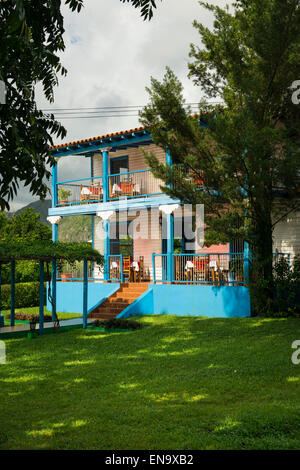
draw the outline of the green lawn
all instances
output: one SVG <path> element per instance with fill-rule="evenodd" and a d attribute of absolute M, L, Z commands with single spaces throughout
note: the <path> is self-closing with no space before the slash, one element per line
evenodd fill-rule
<path fill-rule="evenodd" d="M 1 411 L 0 416 L 0 449 L 265 449 L 300 449 L 300 367 L 291 363 L 291 343 L 300 337 L 300 321 L 296 319 L 213 319 L 167 316 L 145 316 L 142 320 L 148 327 L 134 332 L 109 334 L 90 330 L 75 330 L 30 340 L 26 338 L 6 341 L 8 363 L 0 366 Z"/>
<path fill-rule="evenodd" d="M 22 312 L 22 313 L 39 315 L 39 307 L 30 307 L 26 308 L 17 308 L 15 309 L 15 313 Z M 57 312 L 57 317 L 58 315 L 59 320 L 66 320 L 74 318 L 78 318 L 82 316 L 81 315 L 77 313 L 73 313 Z M 9 314 L 10 316 L 10 310 L 2 310 L 1 313 L 4 314 L 5 320 L 5 326 L 9 326 L 10 324 L 10 320 L 5 317 Z M 46 309 L 46 306 L 44 309 L 44 315 L 51 315 L 51 312 Z"/>

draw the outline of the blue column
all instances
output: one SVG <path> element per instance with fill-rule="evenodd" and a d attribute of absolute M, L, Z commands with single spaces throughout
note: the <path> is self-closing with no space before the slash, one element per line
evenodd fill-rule
<path fill-rule="evenodd" d="M 1 274 L 2 266 L 0 262 L 0 328 L 3 327 L 4 327 L 4 315 L 1 314 L 1 302 L 2 304 L 1 295 L 1 288 L 2 278 Z"/>
<path fill-rule="evenodd" d="M 155 263 L 155 255 L 156 254 L 152 253 L 152 260 L 153 276 L 153 284 L 157 283 L 156 282 L 156 278 Z M 162 257 L 161 258 L 162 260 Z"/>
<path fill-rule="evenodd" d="M 172 163 L 172 156 L 171 156 L 169 151 L 167 147 L 166 154 L 166 164 L 171 165 L 172 165 L 173 161 Z"/>
<path fill-rule="evenodd" d="M 168 148 L 167 147 L 166 154 L 166 164 L 170 166 L 172 166 L 173 162 L 172 163 L 172 158 L 169 152 Z M 168 186 L 168 187 L 172 187 L 172 184 L 171 184 L 169 185 Z"/>
<path fill-rule="evenodd" d="M 52 279 L 52 299 L 53 303 L 52 306 L 52 321 L 54 322 L 56 319 L 56 286 L 57 268 L 57 263 L 55 259 L 53 262 L 52 260 L 52 273 L 51 271 Z"/>
<path fill-rule="evenodd" d="M 249 283 L 250 275 L 250 250 L 249 245 L 245 240 L 244 245 L 244 283 L 248 284 Z"/>
<path fill-rule="evenodd" d="M 53 262 L 52 260 L 52 270 L 51 274 L 52 280 L 52 299 L 53 303 L 52 308 L 52 321 L 54 322 L 56 318 L 55 316 L 56 310 L 56 288 L 57 268 L 57 263 L 55 259 Z M 58 239 L 58 224 L 52 224 L 52 241 L 57 243 Z"/>
<path fill-rule="evenodd" d="M 120 273 L 121 283 L 125 282 L 124 281 L 123 265 L 123 254 L 120 254 Z"/>
<path fill-rule="evenodd" d="M 229 247 L 229 253 L 230 251 L 229 260 L 229 267 L 231 270 L 232 262 L 231 264 L 232 260 L 233 262 L 234 256 L 232 256 L 233 250 L 233 244 L 234 243 L 230 242 Z M 234 279 L 233 276 L 233 272 L 229 270 L 229 281 L 231 284 Z"/>
<path fill-rule="evenodd" d="M 92 248 L 94 248 L 94 215 L 91 215 L 91 230 L 92 244 Z"/>
<path fill-rule="evenodd" d="M 15 262 L 13 259 L 11 262 L 11 309 L 10 322 L 11 326 L 14 326 L 15 324 Z"/>
<path fill-rule="evenodd" d="M 109 189 L 108 172 L 108 168 L 109 154 L 107 151 L 103 151 L 102 153 L 103 173 L 103 202 L 107 202 L 109 199 Z"/>
<path fill-rule="evenodd" d="M 83 328 L 86 328 L 87 326 L 87 315 L 88 307 L 87 309 L 88 303 L 88 264 L 87 260 L 84 260 L 84 266 L 83 273 L 84 277 L 83 282 Z"/>
<path fill-rule="evenodd" d="M 167 278 L 168 282 L 172 282 L 173 278 L 173 263 L 174 241 L 174 216 L 172 212 L 171 214 L 167 214 L 167 267 Z"/>
<path fill-rule="evenodd" d="M 57 163 L 55 163 L 52 167 L 52 207 L 54 208 L 57 204 Z"/>
<path fill-rule="evenodd" d="M 58 225 L 56 224 L 52 224 L 52 240 L 53 242 L 57 242 L 58 240 Z"/>
<path fill-rule="evenodd" d="M 93 154 L 90 158 L 90 167 L 91 177 L 92 179 L 94 175 L 93 168 Z"/>
<path fill-rule="evenodd" d="M 39 297 L 39 334 L 42 335 L 44 331 L 44 262 L 40 260 L 40 278 Z"/>
<path fill-rule="evenodd" d="M 0 316 L 1 314 L 2 303 L 1 292 L 2 276 L 2 266 L 0 263 Z"/>
<path fill-rule="evenodd" d="M 109 280 L 110 275 L 109 277 L 110 272 L 109 265 L 110 245 L 109 233 L 110 225 L 109 221 L 107 220 L 103 220 L 104 236 L 104 280 Z"/>

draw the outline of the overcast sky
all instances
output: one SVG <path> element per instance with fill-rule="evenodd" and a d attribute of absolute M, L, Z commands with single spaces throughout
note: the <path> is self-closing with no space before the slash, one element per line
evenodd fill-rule
<path fill-rule="evenodd" d="M 37 91 L 37 102 L 42 109 L 55 108 L 67 108 L 146 105 L 148 97 L 144 87 L 149 85 L 151 76 L 160 79 L 164 76 L 166 66 L 170 66 L 183 83 L 187 102 L 198 102 L 201 96 L 201 90 L 193 85 L 192 81 L 187 78 L 187 63 L 190 43 L 199 44 L 199 36 L 192 24 L 194 18 L 208 26 L 212 25 L 212 15 L 200 6 L 197 0 L 165 0 L 161 3 L 157 0 L 157 9 L 151 22 L 144 22 L 140 16 L 139 10 L 134 8 L 129 4 L 123 4 L 118 0 L 85 0 L 84 7 L 80 13 L 74 13 L 64 6 L 66 49 L 62 56 L 62 61 L 68 72 L 67 77 L 61 78 L 55 93 L 55 103 L 51 106 L 43 97 L 39 87 Z M 139 126 L 138 116 L 130 117 L 100 117 L 92 119 L 66 119 L 61 121 L 67 130 L 66 142 L 87 138 Z M 89 176 L 89 163 L 82 157 L 66 157 L 60 161 L 58 171 L 58 181 Z M 17 197 L 11 205 L 13 211 L 35 200 L 26 188 L 21 188 Z M 217 0 L 209 2 L 223 6 L 229 2 L 225 0 Z"/>

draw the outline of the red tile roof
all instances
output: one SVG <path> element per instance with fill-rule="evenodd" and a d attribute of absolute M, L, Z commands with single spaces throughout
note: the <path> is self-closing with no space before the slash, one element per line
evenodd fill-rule
<path fill-rule="evenodd" d="M 128 134 L 135 132 L 142 131 L 146 129 L 145 127 L 138 127 L 140 128 L 136 128 L 118 132 L 113 133 L 95 137 L 90 138 L 71 142 L 57 145 L 55 146 L 50 147 L 50 151 L 51 150 L 59 149 L 76 145 L 96 141 L 103 139 L 106 139 L 112 137 L 120 136 Z"/>

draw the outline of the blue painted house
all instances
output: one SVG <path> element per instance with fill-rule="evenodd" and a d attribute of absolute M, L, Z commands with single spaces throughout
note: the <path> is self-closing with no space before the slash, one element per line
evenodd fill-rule
<path fill-rule="evenodd" d="M 53 240 L 58 241 L 58 226 L 62 218 L 80 214 L 92 219 L 92 245 L 104 255 L 104 266 L 90 265 L 88 288 L 88 311 L 91 317 L 111 318 L 116 316 L 123 317 L 139 314 L 158 314 L 165 313 L 181 315 L 187 314 L 223 317 L 250 316 L 249 292 L 245 284 L 249 267 L 247 251 L 240 241 L 208 248 L 201 247 L 202 221 L 191 208 L 185 208 L 183 225 L 181 202 L 164 194 L 160 187 L 161 182 L 153 176 L 144 159 L 143 149 L 153 152 L 161 162 L 172 164 L 171 154 L 154 145 L 149 132 L 144 128 L 134 129 L 55 146 L 52 150 L 57 163 L 52 169 L 52 203 L 48 219 L 52 225 Z M 83 281 L 74 274 L 58 273 L 57 292 L 57 310 L 82 313 L 82 301 Z M 63 181 L 59 180 L 59 168 L 62 158 L 82 157 L 90 169 L 90 177 Z M 191 230 L 196 217 L 196 231 Z"/>

